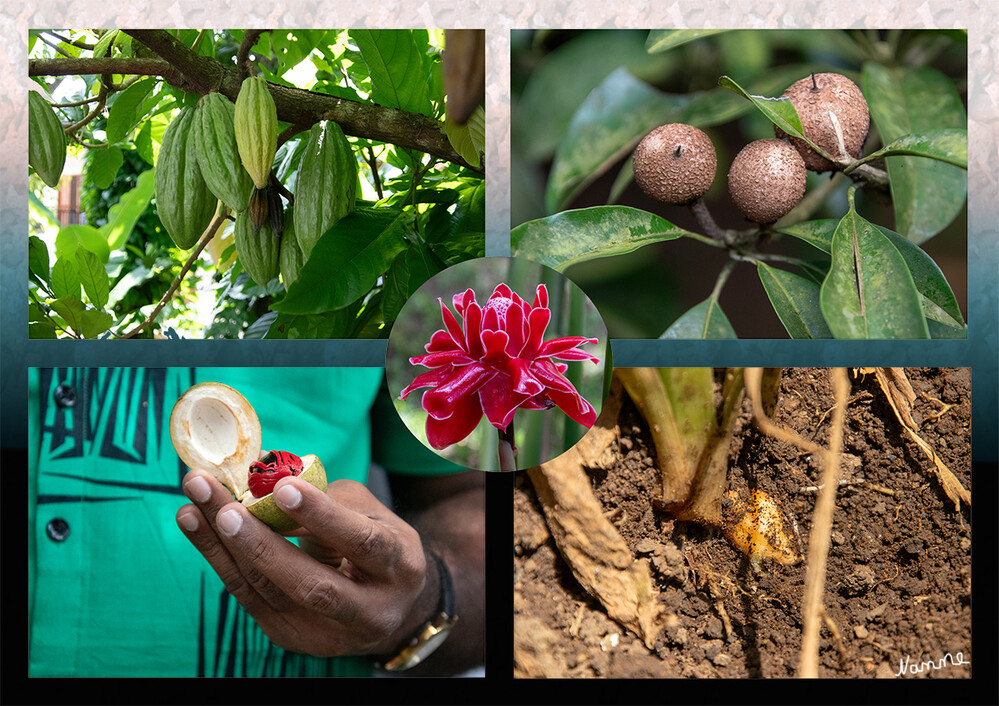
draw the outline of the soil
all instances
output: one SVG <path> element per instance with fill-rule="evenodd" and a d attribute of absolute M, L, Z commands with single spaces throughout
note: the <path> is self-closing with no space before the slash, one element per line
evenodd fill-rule
<path fill-rule="evenodd" d="M 660 487 L 654 445 L 641 416 L 626 396 L 618 420 L 621 436 L 612 444 L 613 462 L 587 471 L 594 492 L 637 560 L 648 560 L 662 615 L 652 648 L 608 617 L 601 604 L 581 587 L 555 546 L 529 477 L 520 473 L 515 483 L 514 558 L 515 676 L 519 678 L 599 677 L 604 678 L 671 677 L 779 678 L 796 676 L 800 655 L 806 559 L 791 567 L 765 560 L 760 571 L 716 529 L 677 521 L 652 506 Z M 907 657 L 911 668 L 931 660 L 936 665 L 908 678 L 971 678 L 970 664 L 940 663 L 948 655 L 956 662 L 971 659 L 971 531 L 969 506 L 957 512 L 934 476 L 933 461 L 907 436 L 873 375 L 851 374 L 851 393 L 844 436 L 844 453 L 857 457 L 853 465 L 844 464 L 837 494 L 825 582 L 824 603 L 829 620 L 820 633 L 819 672 L 820 677 L 895 677 Z M 728 488 L 738 491 L 748 486 L 765 491 L 778 502 L 806 558 L 820 464 L 794 446 L 761 433 L 750 421 L 751 405 L 746 399 L 729 456 Z M 971 492 L 971 382 L 969 369 L 906 369 L 916 397 L 912 413 L 921 435 L 965 487 Z M 827 369 L 785 369 L 773 421 L 821 445 L 827 445 L 833 404 Z"/>

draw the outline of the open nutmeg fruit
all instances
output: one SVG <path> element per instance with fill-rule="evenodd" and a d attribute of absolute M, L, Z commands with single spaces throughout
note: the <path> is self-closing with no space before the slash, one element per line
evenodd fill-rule
<path fill-rule="evenodd" d="M 175 449 L 182 461 L 190 468 L 206 470 L 222 483 L 252 514 L 278 532 L 289 532 L 301 526 L 279 508 L 273 498 L 273 489 L 278 480 L 287 476 L 299 476 L 323 492 L 328 485 L 325 470 L 317 455 L 307 455 L 300 457 L 286 451 L 270 451 L 262 457 L 262 431 L 257 415 L 250 403 L 236 390 L 222 383 L 204 382 L 193 386 L 183 393 L 173 407 L 170 420 L 170 434 Z"/>

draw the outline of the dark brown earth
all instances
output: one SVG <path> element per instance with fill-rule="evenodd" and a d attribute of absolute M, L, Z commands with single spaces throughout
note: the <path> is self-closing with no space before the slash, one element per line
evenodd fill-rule
<path fill-rule="evenodd" d="M 515 677 L 558 677 L 791 677 L 797 675 L 802 635 L 802 599 L 807 560 L 790 567 L 766 561 L 760 573 L 716 530 L 677 521 L 652 508 L 659 484 L 653 443 L 637 409 L 626 398 L 618 421 L 623 436 L 611 446 L 615 461 L 603 470 L 588 470 L 594 493 L 636 557 L 649 559 L 658 602 L 665 610 L 652 648 L 608 617 L 600 603 L 584 591 L 555 547 L 528 475 L 519 473 L 515 485 L 514 557 Z M 840 476 L 854 484 L 838 487 L 823 601 L 838 637 L 826 625 L 820 635 L 819 670 L 820 677 L 894 677 L 907 657 L 911 665 L 971 654 L 971 542 L 970 507 L 957 512 L 933 474 L 933 462 L 904 432 L 873 375 L 851 377 L 852 388 L 845 429 L 844 452 L 860 459 L 859 467 L 844 466 Z M 772 495 L 797 526 L 802 555 L 806 556 L 815 492 L 801 489 L 819 484 L 820 464 L 793 446 L 760 433 L 752 424 L 747 400 L 731 450 L 727 487 L 738 490 L 750 484 Z M 922 436 L 969 491 L 971 487 L 971 385 L 969 369 L 907 369 L 907 375 L 917 396 L 912 413 Z M 773 421 L 823 445 L 828 442 L 833 401 L 826 369 L 787 369 Z M 970 678 L 970 665 L 947 664 L 908 678 Z"/>

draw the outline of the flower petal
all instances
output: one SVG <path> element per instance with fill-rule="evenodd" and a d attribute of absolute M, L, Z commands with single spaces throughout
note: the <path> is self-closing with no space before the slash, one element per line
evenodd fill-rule
<path fill-rule="evenodd" d="M 476 394 L 460 399 L 450 417 L 443 419 L 436 419 L 431 416 L 427 417 L 425 428 L 428 440 L 433 448 L 441 450 L 464 439 L 475 429 L 482 417 L 483 411 Z"/>
<path fill-rule="evenodd" d="M 476 359 L 481 358 L 484 352 L 484 347 L 481 338 L 481 331 L 482 311 L 478 304 L 473 300 L 467 303 L 464 312 L 464 335 L 465 345 L 470 356 Z"/>
<path fill-rule="evenodd" d="M 452 375 L 451 368 L 438 368 L 438 369 L 427 371 L 420 374 L 404 389 L 401 392 L 398 399 L 403 400 L 414 390 L 423 387 L 435 387 Z"/>
<path fill-rule="evenodd" d="M 588 428 L 594 424 L 597 416 L 596 411 L 590 403 L 577 392 L 568 393 L 549 389 L 548 394 L 550 398 L 565 414 L 578 423 Z"/>
<path fill-rule="evenodd" d="M 438 384 L 435 388 L 424 393 L 421 404 L 428 414 L 438 419 L 444 419 L 452 415 L 456 407 L 463 398 L 473 395 L 486 383 L 498 374 L 496 372 L 477 363 L 464 366 L 450 368 L 451 374 L 449 378 Z"/>
<path fill-rule="evenodd" d="M 597 343 L 599 339 L 572 336 L 552 339 L 543 343 L 538 350 L 537 357 L 554 357 L 563 360 L 591 360 L 595 362 L 599 362 L 598 358 L 576 347 L 584 343 Z"/>
<path fill-rule="evenodd" d="M 529 395 L 517 394 L 512 390 L 509 377 L 504 375 L 497 375 L 481 388 L 478 395 L 484 412 L 490 423 L 498 429 L 505 430 L 509 425 L 518 407 L 527 400 L 531 399 Z"/>
<path fill-rule="evenodd" d="M 441 298 L 437 298 L 440 305 L 442 314 L 442 318 L 444 325 L 454 342 L 467 352 L 467 345 L 464 340 L 463 330 L 461 325 L 457 320 L 452 312 L 446 306 Z"/>
<path fill-rule="evenodd" d="M 430 368 L 436 368 L 447 365 L 454 365 L 458 366 L 467 365 L 475 360 L 462 350 L 450 350 L 446 351 L 437 351 L 410 358 L 410 363 L 414 365 L 419 365 Z"/>

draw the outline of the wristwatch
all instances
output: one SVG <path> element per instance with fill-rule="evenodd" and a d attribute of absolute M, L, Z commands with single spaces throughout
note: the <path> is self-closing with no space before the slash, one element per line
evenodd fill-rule
<path fill-rule="evenodd" d="M 438 567 L 441 593 L 438 605 L 434 614 L 402 648 L 397 654 L 379 665 L 383 670 L 395 672 L 407 670 L 419 664 L 437 649 L 445 640 L 456 622 L 454 589 L 449 570 L 444 562 L 437 554 L 427 551 Z"/>

